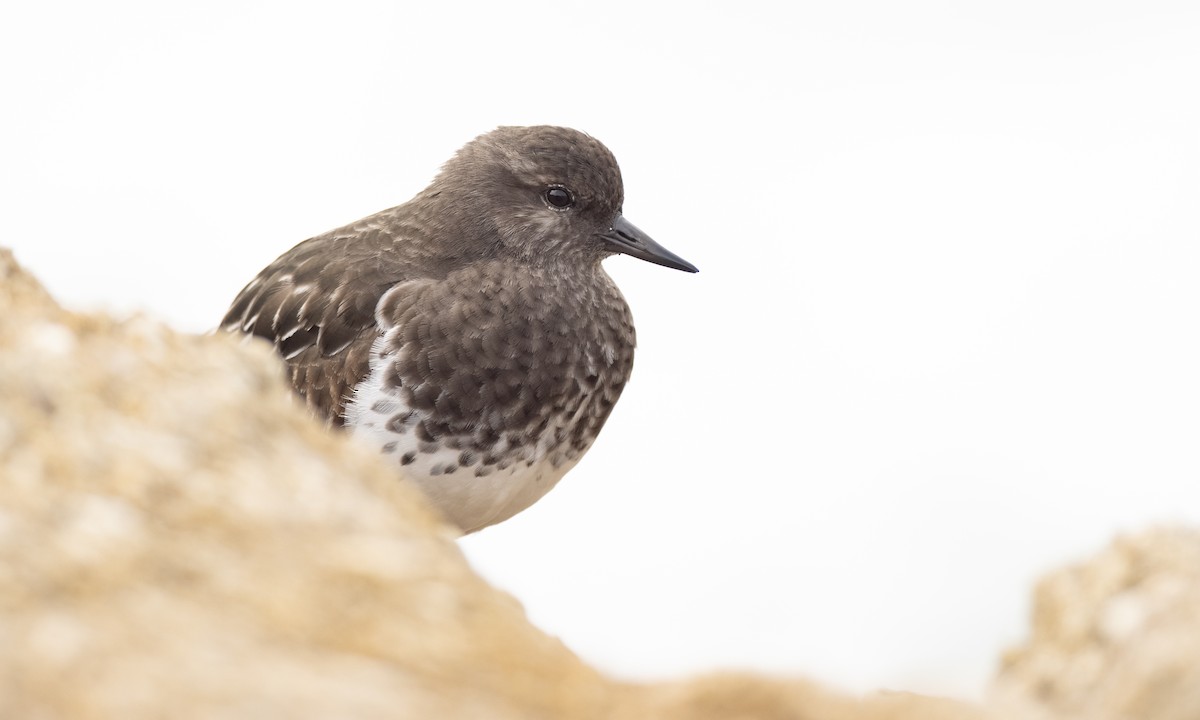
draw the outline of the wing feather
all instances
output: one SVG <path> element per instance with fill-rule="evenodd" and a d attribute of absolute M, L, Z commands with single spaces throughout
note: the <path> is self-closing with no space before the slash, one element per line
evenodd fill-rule
<path fill-rule="evenodd" d="M 386 291 L 396 284 L 422 275 L 396 248 L 396 240 L 380 228 L 387 228 L 387 219 L 374 216 L 352 226 L 304 241 L 270 264 L 237 295 L 220 325 L 222 330 L 259 337 L 271 342 L 287 364 L 294 389 L 321 418 L 334 425 L 343 425 L 345 408 L 354 387 L 368 374 L 371 347 L 380 332 L 375 321 L 375 308 Z"/>

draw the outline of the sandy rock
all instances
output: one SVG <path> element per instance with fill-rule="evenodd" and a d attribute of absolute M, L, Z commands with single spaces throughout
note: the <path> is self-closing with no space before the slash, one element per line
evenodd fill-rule
<path fill-rule="evenodd" d="M 984 717 L 959 704 L 905 695 L 880 695 L 861 700 L 834 694 L 804 682 L 728 675 L 662 685 L 635 686 L 613 682 L 587 666 L 555 639 L 530 626 L 519 603 L 474 575 L 454 541 L 454 535 L 415 492 L 397 482 L 375 457 L 309 419 L 284 386 L 280 365 L 265 345 L 243 345 L 226 336 L 187 336 L 143 319 L 120 320 L 65 312 L 0 248 L 0 717 L 33 720 L 120 718 L 640 718 L 821 718 L 826 720 Z"/>
<path fill-rule="evenodd" d="M 1200 531 L 1161 528 L 1138 536 L 1120 538 L 1096 558 L 1045 578 L 1036 589 L 1030 640 L 1007 654 L 993 690 L 997 703 L 1033 718 L 1108 720 L 1193 720 L 1200 717 Z"/>

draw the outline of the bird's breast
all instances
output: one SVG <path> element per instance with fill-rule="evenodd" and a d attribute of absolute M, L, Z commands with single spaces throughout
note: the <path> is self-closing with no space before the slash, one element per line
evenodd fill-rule
<path fill-rule="evenodd" d="M 356 387 L 346 413 L 346 426 L 397 466 L 402 476 L 417 483 L 442 511 L 467 532 L 499 522 L 528 507 L 552 488 L 591 446 L 630 376 L 633 356 L 632 326 L 622 298 L 616 306 L 600 292 L 557 292 L 549 303 L 536 282 L 508 283 L 485 277 L 449 288 L 443 283 L 399 290 L 420 295 L 381 300 L 384 331 L 373 348 L 369 375 Z"/>

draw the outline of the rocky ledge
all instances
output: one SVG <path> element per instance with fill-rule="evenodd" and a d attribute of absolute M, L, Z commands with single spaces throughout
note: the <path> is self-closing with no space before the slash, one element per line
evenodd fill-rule
<path fill-rule="evenodd" d="M 281 367 L 266 347 L 240 344 L 227 337 L 182 335 L 154 322 L 66 312 L 0 248 L 0 717 L 39 720 L 110 718 L 639 718 L 966 719 L 992 717 L 1136 717 L 1145 720 L 1200 717 L 1199 539 L 1188 533 L 1159 534 L 1121 544 L 1090 566 L 1050 579 L 1041 590 L 1031 643 L 1007 657 L 992 710 L 898 692 L 848 698 L 805 681 L 724 674 L 651 686 L 609 680 L 528 622 L 519 603 L 473 574 L 448 529 L 416 493 L 395 482 L 373 457 L 311 421 L 285 389 Z"/>

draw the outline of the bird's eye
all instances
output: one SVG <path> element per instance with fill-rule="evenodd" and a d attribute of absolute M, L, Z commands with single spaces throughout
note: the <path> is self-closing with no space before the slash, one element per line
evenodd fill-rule
<path fill-rule="evenodd" d="M 567 189 L 559 186 L 555 186 L 547 189 L 544 196 L 548 204 L 555 209 L 564 210 L 573 206 L 575 202 L 574 195 Z"/>

